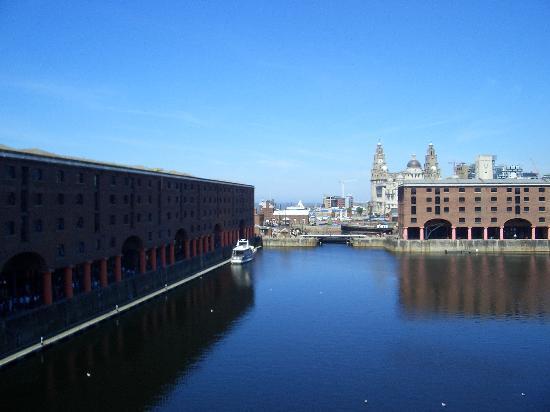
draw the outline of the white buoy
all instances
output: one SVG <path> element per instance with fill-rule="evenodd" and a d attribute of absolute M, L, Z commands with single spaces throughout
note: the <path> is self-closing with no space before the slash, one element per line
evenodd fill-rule
<path fill-rule="evenodd" d="M 521 395 L 524 396 L 525 396 L 525 393 L 522 392 Z"/>
<path fill-rule="evenodd" d="M 87 377 L 91 377 L 91 375 L 88 371 L 86 374 Z"/>
<path fill-rule="evenodd" d="M 215 311 L 212 309 L 209 311 L 212 313 Z"/>
<path fill-rule="evenodd" d="M 369 402 L 368 401 L 366 398 L 364 401 L 365 404 Z"/>
<path fill-rule="evenodd" d="M 446 403 L 442 402 L 441 405 L 442 407 L 446 407 Z"/>

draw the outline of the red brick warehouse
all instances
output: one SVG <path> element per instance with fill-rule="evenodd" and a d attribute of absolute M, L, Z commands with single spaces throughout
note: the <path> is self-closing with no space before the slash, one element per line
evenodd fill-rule
<path fill-rule="evenodd" d="M 253 237 L 254 186 L 199 178 L 179 173 L 76 159 L 30 151 L 21 151 L 2 148 L 0 152 L 0 203 L 2 231 L 0 249 L 0 314 L 4 316 L 71 298 L 75 295 L 106 287 L 125 278 L 207 254 L 236 243 L 237 239 Z"/>
<path fill-rule="evenodd" d="M 550 212 L 549 207 L 550 182 L 538 180 L 515 180 L 447 179 L 445 180 L 422 180 L 405 182 L 398 188 L 399 234 L 402 239 L 517 239 L 549 239 Z"/>

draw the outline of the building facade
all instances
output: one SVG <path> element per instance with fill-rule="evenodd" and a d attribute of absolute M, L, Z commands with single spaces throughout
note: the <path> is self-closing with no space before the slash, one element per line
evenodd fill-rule
<path fill-rule="evenodd" d="M 0 208 L 1 212 L 0 277 L 0 314 L 4 315 L 45 305 L 118 282 L 125 277 L 156 270 L 179 261 L 203 255 L 231 244 L 239 238 L 253 236 L 254 187 L 247 185 L 206 179 L 155 169 L 136 168 L 11 149 L 0 149 Z"/>
<path fill-rule="evenodd" d="M 403 171 L 395 173 L 390 172 L 387 165 L 384 150 L 381 143 L 377 143 L 373 164 L 371 171 L 371 200 L 369 206 L 369 213 L 381 216 L 388 216 L 393 213 L 397 213 L 398 201 L 398 185 L 406 181 L 424 179 L 424 178 L 436 180 L 440 178 L 441 173 L 434 146 L 430 143 L 427 150 L 424 167 L 422 165 L 413 154 Z"/>
<path fill-rule="evenodd" d="M 530 180 L 513 180 L 447 179 L 439 181 L 427 181 L 405 182 L 399 186 L 399 216 L 398 223 L 400 238 L 408 239 L 548 239 L 550 222 L 549 202 L 550 182 Z"/>

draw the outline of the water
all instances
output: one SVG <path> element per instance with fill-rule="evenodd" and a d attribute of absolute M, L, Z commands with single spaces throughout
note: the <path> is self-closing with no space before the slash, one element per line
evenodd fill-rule
<path fill-rule="evenodd" d="M 226 266 L 173 292 L 0 371 L 0 395 L 2 410 L 365 410 L 443 410 L 477 410 L 550 410 L 550 258 L 546 256 L 397 256 L 383 251 L 359 250 L 340 245 L 328 245 L 312 250 L 262 250 L 253 263 L 242 268 Z"/>

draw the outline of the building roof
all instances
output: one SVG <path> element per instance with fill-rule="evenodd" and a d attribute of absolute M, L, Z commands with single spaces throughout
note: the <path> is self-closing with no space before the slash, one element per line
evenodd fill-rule
<path fill-rule="evenodd" d="M 478 179 L 480 178 L 472 179 L 462 179 L 446 178 L 448 179 L 433 180 L 429 179 L 413 180 L 405 180 L 400 186 L 414 187 L 415 186 L 450 186 L 448 187 L 457 186 L 550 186 L 550 182 L 539 179 Z"/>
<path fill-rule="evenodd" d="M 220 180 L 195 177 L 189 174 L 171 170 L 165 170 L 161 168 L 151 168 L 139 165 L 135 166 L 123 165 L 119 164 L 68 156 L 60 155 L 35 148 L 27 149 L 18 149 L 0 144 L 0 157 L 41 161 L 51 163 L 58 163 L 73 166 L 88 167 L 123 172 L 160 175 L 177 177 L 181 178 L 184 177 L 189 179 L 215 183 L 227 183 L 241 186 L 254 187 L 250 185 Z"/>
<path fill-rule="evenodd" d="M 309 216 L 311 210 L 307 209 L 285 209 L 283 210 L 277 210 L 272 213 L 276 216 Z"/>

